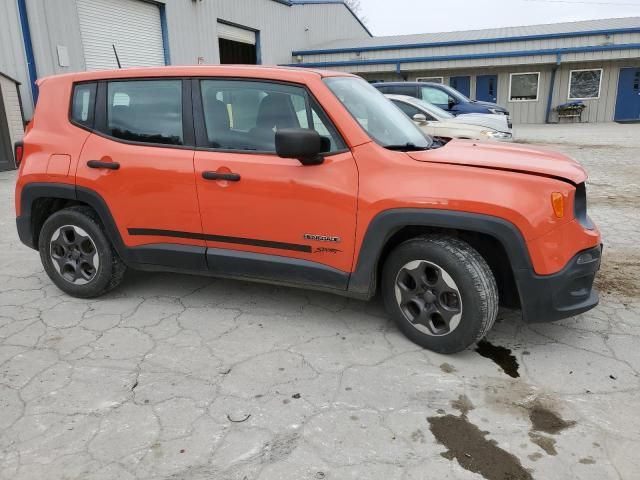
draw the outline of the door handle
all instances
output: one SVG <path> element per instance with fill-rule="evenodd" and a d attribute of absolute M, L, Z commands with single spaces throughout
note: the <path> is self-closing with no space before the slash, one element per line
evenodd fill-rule
<path fill-rule="evenodd" d="M 236 173 L 223 173 L 211 171 L 205 171 L 202 173 L 202 177 L 207 180 L 222 180 L 238 182 L 241 178 L 240 175 Z"/>
<path fill-rule="evenodd" d="M 91 160 L 87 161 L 87 163 L 88 168 L 104 169 L 117 170 L 120 168 L 120 164 L 116 162 L 111 162 L 95 160 Z"/>

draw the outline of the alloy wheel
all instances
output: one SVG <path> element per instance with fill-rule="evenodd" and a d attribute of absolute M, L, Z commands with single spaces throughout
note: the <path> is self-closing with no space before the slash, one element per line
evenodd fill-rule
<path fill-rule="evenodd" d="M 396 299 L 399 307 L 406 319 L 418 330 L 429 335 L 436 336 L 446 335 L 458 328 L 462 315 L 462 301 L 459 289 L 452 277 L 441 267 L 424 259 L 406 263 L 399 271 L 396 277 L 395 286 Z"/>
<path fill-rule="evenodd" d="M 85 285 L 95 278 L 99 268 L 99 257 L 95 243 L 88 233 L 80 227 L 68 225 L 57 228 L 50 239 L 50 257 L 54 267 L 58 273 L 62 278 L 70 283 L 78 285 Z"/>

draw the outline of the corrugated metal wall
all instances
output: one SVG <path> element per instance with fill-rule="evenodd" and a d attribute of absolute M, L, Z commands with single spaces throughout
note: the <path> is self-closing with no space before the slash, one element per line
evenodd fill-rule
<path fill-rule="evenodd" d="M 498 52 L 515 52 L 537 50 L 620 44 L 640 43 L 640 33 L 618 33 L 606 37 L 602 35 L 589 35 L 580 37 L 517 41 L 497 43 L 487 43 L 464 45 L 443 46 L 424 48 L 413 48 L 356 52 L 332 53 L 303 55 L 303 63 L 348 61 L 357 61 L 430 57 L 475 54 L 490 54 Z M 483 66 L 516 65 L 522 62 L 522 57 L 503 57 L 505 58 L 481 59 Z M 610 58 L 609 55 L 616 55 L 612 58 L 628 58 L 637 55 L 630 50 L 622 50 L 615 52 L 601 52 L 608 56 L 599 58 Z M 539 63 L 545 57 L 528 57 L 527 63 Z M 581 55 L 585 56 L 592 55 L 592 53 L 575 54 L 577 60 L 582 60 Z M 440 68 L 440 62 L 430 62 L 431 68 Z M 357 69 L 362 67 L 353 65 L 348 68 Z M 411 64 L 416 65 L 415 69 L 421 69 L 420 64 Z M 294 64 L 297 59 L 293 59 Z"/>
<path fill-rule="evenodd" d="M 0 71 L 21 82 L 20 91 L 23 102 L 25 105 L 25 112 L 30 118 L 32 100 L 27 67 L 22 37 L 22 34 L 16 0 L 0 0 L 0 32 Z"/>
<path fill-rule="evenodd" d="M 508 108 L 514 123 L 544 123 L 546 119 L 546 112 L 553 67 L 552 63 L 544 65 L 522 65 L 513 67 L 485 68 L 480 69 L 468 68 L 454 70 L 448 69 L 402 72 L 407 81 L 414 81 L 421 76 L 441 76 L 445 84 L 449 85 L 451 76 L 467 75 L 471 77 L 471 98 L 475 100 L 476 88 L 476 78 L 480 75 L 498 75 L 498 103 Z M 613 121 L 617 98 L 617 88 L 620 69 L 627 67 L 640 67 L 640 61 L 623 60 L 619 61 L 599 61 L 563 63 L 558 67 L 551 104 L 552 108 L 569 101 L 569 79 L 571 70 L 603 68 L 600 98 L 582 100 L 587 107 L 582 116 L 582 122 L 604 122 Z M 508 98 L 510 73 L 540 72 L 539 99 L 534 102 L 510 102 Z M 375 72 L 361 75 L 369 80 L 388 81 L 397 81 L 402 80 L 396 72 Z M 557 113 L 551 112 L 550 122 L 558 121 Z"/>
<path fill-rule="evenodd" d="M 367 33 L 342 4 L 315 5 L 311 4 L 288 6 L 272 0 L 162 0 L 154 3 L 165 5 L 169 48 L 172 64 L 182 65 L 197 64 L 199 60 L 206 64 L 220 63 L 216 28 L 218 19 L 259 30 L 262 64 L 290 63 L 291 51 L 332 39 L 368 37 Z M 54 74 L 86 70 L 76 0 L 26 0 L 33 48 L 38 77 Z M 21 91 L 27 119 L 32 115 L 32 102 L 16 0 L 0 0 L 1 11 L 8 13 L 0 18 L 0 70 L 22 82 Z M 69 57 L 69 67 L 60 67 L 58 60 L 57 46 L 67 47 Z"/>

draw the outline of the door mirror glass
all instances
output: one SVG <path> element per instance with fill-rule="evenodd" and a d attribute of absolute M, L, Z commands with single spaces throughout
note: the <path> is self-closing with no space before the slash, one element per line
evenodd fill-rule
<path fill-rule="evenodd" d="M 324 160 L 320 153 L 327 150 L 327 145 L 329 141 L 328 137 L 323 137 L 316 131 L 311 129 L 295 128 L 284 128 L 275 132 L 275 145 L 277 155 L 283 158 L 291 158 L 298 159 L 302 165 L 316 165 L 321 164 Z"/>
<path fill-rule="evenodd" d="M 412 117 L 413 121 L 422 125 L 428 123 L 427 118 L 424 114 L 420 113 L 419 113 L 417 114 L 416 114 Z"/>
<path fill-rule="evenodd" d="M 453 109 L 458 102 L 454 98 L 450 96 L 448 100 L 448 107 L 450 110 Z"/>

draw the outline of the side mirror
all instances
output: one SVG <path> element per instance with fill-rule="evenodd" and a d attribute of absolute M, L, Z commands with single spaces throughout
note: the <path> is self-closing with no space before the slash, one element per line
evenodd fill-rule
<path fill-rule="evenodd" d="M 417 113 L 419 114 L 416 114 L 412 117 L 413 121 L 422 125 L 428 123 L 427 118 L 424 114 Z"/>
<path fill-rule="evenodd" d="M 276 131 L 275 138 L 276 154 L 283 158 L 291 158 L 299 160 L 302 165 L 308 166 L 321 164 L 324 160 L 320 153 L 322 153 L 324 144 L 323 139 L 317 131 L 311 129 L 295 128 L 289 128 Z"/>
<path fill-rule="evenodd" d="M 449 97 L 448 102 L 448 106 L 449 110 L 453 109 L 454 106 L 457 105 L 458 102 L 452 97 Z"/>

